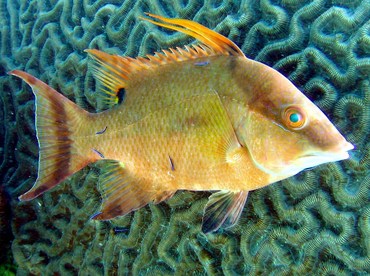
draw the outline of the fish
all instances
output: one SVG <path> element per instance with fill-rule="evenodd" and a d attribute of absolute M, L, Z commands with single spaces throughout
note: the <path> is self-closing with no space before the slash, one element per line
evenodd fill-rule
<path fill-rule="evenodd" d="M 109 108 L 96 114 L 88 112 L 37 78 L 23 71 L 15 70 L 8 73 L 22 79 L 31 87 L 36 99 L 35 123 L 39 150 L 38 177 L 32 188 L 18 198 L 22 201 L 32 200 L 54 187 L 87 165 L 100 161 L 105 163 L 99 186 L 102 202 L 100 210 L 91 217 L 96 220 L 108 220 L 124 215 L 150 204 L 157 204 L 170 198 L 178 190 L 201 191 L 212 191 L 202 215 L 201 231 L 208 233 L 234 226 L 238 221 L 244 208 L 249 192 L 292 176 L 303 170 L 325 163 L 347 159 L 354 146 L 344 138 L 324 113 L 291 82 L 279 72 L 264 64 L 248 58 L 236 44 L 224 36 L 194 21 L 176 18 L 169 18 L 147 13 L 142 19 L 157 26 L 184 33 L 196 39 L 200 43 L 160 51 L 150 55 L 135 58 L 108 54 L 96 49 L 85 49 L 92 61 L 89 69 L 101 85 L 100 95 Z"/>

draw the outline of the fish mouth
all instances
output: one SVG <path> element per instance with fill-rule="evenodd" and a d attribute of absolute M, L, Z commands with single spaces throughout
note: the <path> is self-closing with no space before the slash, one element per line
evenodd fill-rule
<path fill-rule="evenodd" d="M 321 164 L 330 162 L 334 162 L 347 159 L 349 158 L 349 154 L 348 151 L 354 149 L 354 146 L 350 143 L 346 141 L 344 143 L 338 146 L 327 151 L 323 151 L 311 152 L 300 157 L 299 159 L 300 161 L 306 168 L 316 166 Z"/>

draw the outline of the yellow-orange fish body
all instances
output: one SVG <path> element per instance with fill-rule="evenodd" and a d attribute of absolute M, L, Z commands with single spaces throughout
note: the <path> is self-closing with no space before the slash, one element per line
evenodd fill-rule
<path fill-rule="evenodd" d="M 104 159 L 109 160 L 101 187 L 103 198 L 102 211 L 95 215 L 95 219 L 109 219 L 139 208 L 150 202 L 157 203 L 168 198 L 178 190 L 221 190 L 212 195 L 206 206 L 203 221 L 203 231 L 208 232 L 234 225 L 240 216 L 249 191 L 291 176 L 306 168 L 327 162 L 348 158 L 347 151 L 353 148 L 340 134 L 321 111 L 290 82 L 278 72 L 267 66 L 246 58 L 237 46 L 226 38 L 194 22 L 180 19 L 170 19 L 148 14 L 162 22 L 149 21 L 161 26 L 186 33 L 202 41 L 203 45 L 167 51 L 161 54 L 135 59 L 111 55 L 95 50 L 87 50 L 94 60 L 92 72 L 104 86 L 107 101 L 113 104 L 117 102 L 119 93 L 124 93 L 123 102 L 106 111 L 96 114 L 86 112 L 45 84 L 22 71 L 11 71 L 31 85 L 36 96 L 36 126 L 40 149 L 39 175 L 34 187 L 19 198 L 23 200 L 32 199 L 58 184 L 67 177 L 90 163 Z"/>
<path fill-rule="evenodd" d="M 82 130 L 85 134 L 81 140 L 81 147 L 86 151 L 96 147 L 107 159 L 120 160 L 125 163 L 125 167 L 137 177 L 149 178 L 155 190 L 167 189 L 173 191 L 180 189 L 195 190 L 215 190 L 224 189 L 231 190 L 250 189 L 266 185 L 267 176 L 250 163 L 246 150 L 241 147 L 235 134 L 233 125 L 226 110 L 219 107 L 230 107 L 231 113 L 238 104 L 240 109 L 245 107 L 240 103 L 228 102 L 229 95 L 216 91 L 229 91 L 232 87 L 232 70 L 227 77 L 223 69 L 224 62 L 230 62 L 230 57 L 221 56 L 200 59 L 201 66 L 192 60 L 182 62 L 181 67 L 174 63 L 164 65 L 157 69 L 133 77 L 135 81 L 131 82 L 125 89 L 127 95 L 139 95 L 130 99 L 112 110 L 93 116 L 94 128 Z M 107 129 L 103 135 L 96 135 L 97 130 Z M 250 185 L 255 182 L 259 177 L 262 181 L 254 187 Z M 90 135 L 89 139 L 85 140 L 85 136 Z M 233 90 L 237 92 L 236 85 Z M 213 114 L 218 115 L 214 119 Z M 80 138 L 76 137 L 75 142 Z"/>

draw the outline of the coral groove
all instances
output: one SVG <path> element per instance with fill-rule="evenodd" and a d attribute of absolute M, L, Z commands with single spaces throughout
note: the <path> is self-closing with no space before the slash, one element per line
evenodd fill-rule
<path fill-rule="evenodd" d="M 62 0 L 48 1 L 12 1 L 0 0 L 1 39 L 0 58 L 0 183 L 11 196 L 13 241 L 12 248 L 19 275 L 72 275 L 80 273 L 86 275 L 222 275 L 256 275 L 272 273 L 280 275 L 365 275 L 370 273 L 370 82 L 370 1 L 353 0 L 217 1 L 176 0 L 148 1 L 115 0 L 83 1 Z M 32 186 L 36 177 L 38 151 L 34 126 L 34 100 L 30 89 L 18 80 L 6 75 L 8 70 L 22 69 L 40 78 L 89 111 L 100 111 L 106 107 L 95 92 L 99 87 L 92 77 L 84 49 L 91 48 L 133 57 L 193 42 L 185 35 L 168 31 L 139 20 L 145 11 L 166 16 L 193 19 L 227 36 L 240 46 L 247 56 L 272 66 L 287 76 L 311 99 L 323 110 L 344 135 L 356 148 L 351 154 L 351 159 L 314 168 L 282 182 L 251 193 L 240 221 L 236 227 L 208 235 L 201 234 L 200 229 L 202 211 L 209 193 L 178 192 L 173 198 L 158 205 L 146 207 L 124 217 L 107 222 L 91 221 L 88 216 L 98 209 L 100 197 L 96 187 L 99 180 L 99 165 L 86 168 L 51 191 L 30 202 L 18 202 L 17 197 Z"/>

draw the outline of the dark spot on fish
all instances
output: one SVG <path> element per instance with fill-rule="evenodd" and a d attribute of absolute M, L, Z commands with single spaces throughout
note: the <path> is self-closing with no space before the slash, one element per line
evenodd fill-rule
<path fill-rule="evenodd" d="M 102 130 L 95 133 L 98 135 L 102 134 L 107 130 L 107 126 L 105 126 L 106 127 Z"/>
<path fill-rule="evenodd" d="M 93 148 L 92 150 L 97 154 L 103 159 L 105 158 L 103 154 L 99 151 L 97 149 Z"/>
<path fill-rule="evenodd" d="M 201 62 L 197 62 L 193 64 L 196 66 L 205 66 L 209 64 L 211 62 L 207 61 L 203 61 Z"/>
<path fill-rule="evenodd" d="M 120 88 L 117 93 L 118 100 L 118 104 L 120 104 L 124 101 L 126 94 L 126 92 L 124 88 Z"/>
<path fill-rule="evenodd" d="M 193 115 L 195 116 L 190 116 L 186 118 L 185 118 L 184 122 L 185 126 L 190 127 L 198 127 L 204 124 L 205 124 L 204 120 L 201 116 Z"/>
<path fill-rule="evenodd" d="M 175 168 L 173 160 L 169 155 L 168 158 L 169 156 L 170 167 L 172 171 L 175 171 Z"/>

